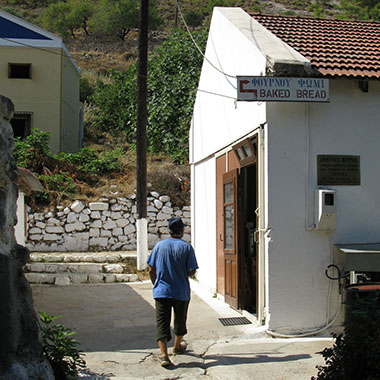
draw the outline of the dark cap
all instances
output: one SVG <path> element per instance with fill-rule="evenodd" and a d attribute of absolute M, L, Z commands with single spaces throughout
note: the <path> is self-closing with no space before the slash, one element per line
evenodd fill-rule
<path fill-rule="evenodd" d="M 186 225 L 185 225 L 180 217 L 174 217 L 170 219 L 169 220 L 168 225 L 169 229 L 175 231 L 179 231 L 183 229 Z"/>

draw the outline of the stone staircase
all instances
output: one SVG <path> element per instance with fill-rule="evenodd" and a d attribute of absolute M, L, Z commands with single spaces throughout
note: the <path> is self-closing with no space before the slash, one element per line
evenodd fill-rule
<path fill-rule="evenodd" d="M 24 267 L 25 276 L 30 283 L 35 284 L 50 284 L 59 285 L 105 283 L 126 282 L 142 281 L 149 278 L 147 271 L 139 272 L 136 271 L 136 265 L 137 255 L 136 251 L 128 252 L 92 252 L 70 253 L 66 252 L 48 253 L 31 253 L 29 262 Z"/>

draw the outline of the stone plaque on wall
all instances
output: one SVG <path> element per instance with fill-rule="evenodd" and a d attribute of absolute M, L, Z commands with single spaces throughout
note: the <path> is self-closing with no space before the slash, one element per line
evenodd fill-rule
<path fill-rule="evenodd" d="M 360 185 L 360 156 L 342 155 L 317 155 L 317 165 L 318 185 L 331 185 L 352 186 L 356 186 Z"/>

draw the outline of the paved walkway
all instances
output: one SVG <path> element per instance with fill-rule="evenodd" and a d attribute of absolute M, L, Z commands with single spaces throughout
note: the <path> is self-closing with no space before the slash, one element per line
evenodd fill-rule
<path fill-rule="evenodd" d="M 109 380 L 168 380 L 172 379 L 239 380 L 249 379 L 266 380 L 303 380 L 317 374 L 316 364 L 324 364 L 323 358 L 317 353 L 332 344 L 330 338 L 292 339 L 277 339 L 269 338 L 262 327 L 254 324 L 239 326 L 223 326 L 218 318 L 242 316 L 222 302 L 212 297 L 201 289 L 197 283 L 192 282 L 193 293 L 189 311 L 188 328 L 189 332 L 186 338 L 190 348 L 186 354 L 171 357 L 176 366 L 166 369 L 159 367 L 159 352 L 155 340 L 155 326 L 154 303 L 152 296 L 152 286 L 149 282 L 135 283 L 71 285 L 64 287 L 48 285 L 32 285 L 36 311 L 44 311 L 52 315 L 62 314 L 61 323 L 77 332 L 77 339 L 81 344 L 81 348 L 86 354 L 87 370 L 81 373 L 80 379 Z"/>

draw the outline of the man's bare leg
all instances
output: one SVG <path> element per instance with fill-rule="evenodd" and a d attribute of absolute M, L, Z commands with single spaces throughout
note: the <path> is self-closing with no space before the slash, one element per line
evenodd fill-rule
<path fill-rule="evenodd" d="M 164 358 L 164 357 L 168 358 L 167 340 L 168 339 L 164 338 L 157 341 L 161 352 L 161 357 Z"/>
<path fill-rule="evenodd" d="M 183 336 L 175 336 L 174 347 L 174 349 L 178 351 L 179 350 L 181 349 L 181 342 L 183 338 Z"/>

